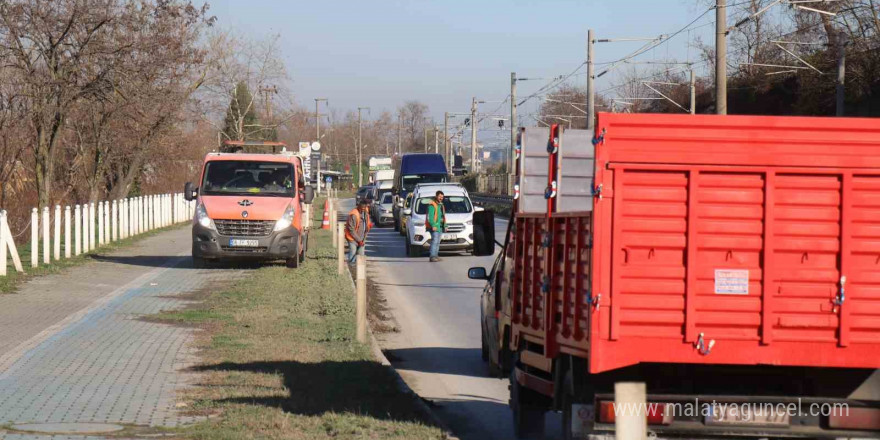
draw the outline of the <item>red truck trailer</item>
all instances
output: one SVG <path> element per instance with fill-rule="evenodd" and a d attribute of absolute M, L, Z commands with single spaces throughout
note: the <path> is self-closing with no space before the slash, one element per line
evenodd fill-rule
<path fill-rule="evenodd" d="M 611 432 L 620 407 L 614 407 L 614 384 L 623 380 L 646 383 L 648 429 L 662 435 L 709 436 L 880 437 L 880 257 L 880 120 L 839 118 L 600 114 L 596 131 L 587 136 L 554 126 L 539 144 L 523 132 L 517 163 L 518 191 L 495 286 L 499 288 L 496 315 L 509 324 L 506 343 L 512 355 L 511 402 L 517 433 L 542 430 L 545 411 L 562 411 L 565 437 Z M 484 255 L 495 250 L 489 215 L 475 216 L 477 250 Z"/>

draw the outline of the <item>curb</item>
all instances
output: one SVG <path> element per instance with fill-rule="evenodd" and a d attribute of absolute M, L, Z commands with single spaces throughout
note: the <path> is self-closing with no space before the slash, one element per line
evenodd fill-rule
<path fill-rule="evenodd" d="M 424 399 L 420 396 L 409 386 L 383 353 L 373 332 L 372 327 L 368 319 L 367 331 L 370 339 L 370 347 L 374 357 L 384 366 L 388 367 L 394 374 L 398 390 L 403 393 L 412 397 L 418 407 L 438 428 L 442 430 L 445 438 L 451 440 L 460 440 L 452 432 L 452 431 L 439 417 L 432 408 L 425 403 Z M 351 272 L 351 268 L 349 265 L 348 270 L 352 291 L 356 291 L 356 286 Z"/>

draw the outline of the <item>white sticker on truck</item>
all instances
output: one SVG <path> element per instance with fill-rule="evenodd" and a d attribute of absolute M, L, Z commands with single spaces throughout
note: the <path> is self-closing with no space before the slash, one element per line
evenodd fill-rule
<path fill-rule="evenodd" d="M 749 271 L 746 269 L 715 269 L 715 293 L 718 294 L 744 295 L 748 295 L 749 277 Z"/>

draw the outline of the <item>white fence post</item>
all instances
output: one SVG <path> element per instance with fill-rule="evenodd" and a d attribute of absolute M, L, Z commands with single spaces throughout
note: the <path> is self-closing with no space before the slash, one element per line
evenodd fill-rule
<path fill-rule="evenodd" d="M 5 244 L 6 245 L 1 248 L 5 258 L 6 249 L 8 249 L 13 261 L 14 268 L 17 272 L 22 273 L 24 272 L 22 264 L 14 241 L 14 238 L 8 226 L 8 215 L 6 210 L 2 210 L 0 213 L 0 233 L 6 237 Z M 6 266 L 4 263 L 4 269 Z"/>
<path fill-rule="evenodd" d="M 124 239 L 128 237 L 128 199 L 124 198 L 120 200 L 120 239 Z"/>
<path fill-rule="evenodd" d="M 97 204 L 97 224 L 98 224 L 97 228 L 98 232 L 97 237 L 97 241 L 98 245 L 104 245 L 104 222 L 103 224 L 104 208 L 103 203 L 99 202 Z"/>
<path fill-rule="evenodd" d="M 136 220 L 137 218 L 136 225 L 136 234 L 140 234 L 144 232 L 143 225 L 143 218 L 144 220 L 143 211 L 143 198 L 144 197 L 140 196 L 136 198 Z"/>
<path fill-rule="evenodd" d="M 150 218 L 150 229 L 153 230 L 157 228 L 157 209 L 158 203 L 155 195 L 149 196 Z"/>
<path fill-rule="evenodd" d="M 57 261 L 61 259 L 61 206 L 56 204 L 54 212 L 54 232 L 53 236 L 54 242 L 54 247 L 53 251 L 54 255 L 54 259 Z"/>
<path fill-rule="evenodd" d="M 89 202 L 89 224 L 88 228 L 89 234 L 89 250 L 91 251 L 95 249 L 96 245 L 95 237 L 96 217 L 96 207 L 94 202 Z"/>
<path fill-rule="evenodd" d="M 65 208 L 64 232 L 65 240 L 65 246 L 64 254 L 67 259 L 71 258 L 71 242 L 72 244 L 71 235 L 71 208 L 68 204 Z"/>
<path fill-rule="evenodd" d="M 39 224 L 39 214 L 37 208 L 33 208 L 31 216 L 31 267 L 36 268 L 38 265 L 39 243 L 38 244 Z"/>
<path fill-rule="evenodd" d="M 110 218 L 110 206 L 109 201 L 104 201 L 104 214 L 103 218 L 104 226 L 104 243 L 108 245 L 111 241 Z"/>
<path fill-rule="evenodd" d="M 89 242 L 88 238 L 89 232 L 89 224 L 88 220 L 89 214 L 89 207 L 88 203 L 84 203 L 86 204 L 82 204 L 82 214 L 81 218 L 82 226 L 82 253 L 87 253 L 89 249 Z"/>
<path fill-rule="evenodd" d="M 7 276 L 7 240 L 12 240 L 12 237 L 7 237 L 6 233 L 7 225 L 6 213 L 4 209 L 4 211 L 0 211 L 0 276 Z"/>
<path fill-rule="evenodd" d="M 82 252 L 82 232 L 81 209 L 81 205 L 77 204 L 74 209 L 74 216 L 75 238 L 75 255 L 79 256 Z"/>
<path fill-rule="evenodd" d="M 118 225 L 119 225 L 117 217 L 118 211 L 117 200 L 113 200 L 111 203 L 111 214 L 110 218 L 111 236 L 111 241 L 116 242 L 118 239 Z"/>
<path fill-rule="evenodd" d="M 51 224 L 50 219 L 50 210 L 48 206 L 44 206 L 42 212 L 42 237 L 43 241 L 42 245 L 43 259 L 44 264 L 50 264 L 51 246 L 51 232 L 50 228 Z"/>

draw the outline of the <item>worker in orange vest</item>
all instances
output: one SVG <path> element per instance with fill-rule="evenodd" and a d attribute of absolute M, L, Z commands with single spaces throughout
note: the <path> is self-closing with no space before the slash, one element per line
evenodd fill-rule
<path fill-rule="evenodd" d="M 425 225 L 427 231 L 431 233 L 430 257 L 429 262 L 436 262 L 440 261 L 439 254 L 439 249 L 442 236 L 446 226 L 445 215 L 445 206 L 443 205 L 444 195 L 443 191 L 437 191 L 434 198 L 429 202 L 427 212 Z"/>
<path fill-rule="evenodd" d="M 345 228 L 345 235 L 349 250 L 348 261 L 353 263 L 358 255 L 364 255 L 365 245 L 367 234 L 372 227 L 368 214 L 369 210 L 369 201 L 365 200 L 360 200 L 356 208 L 349 212 Z"/>

